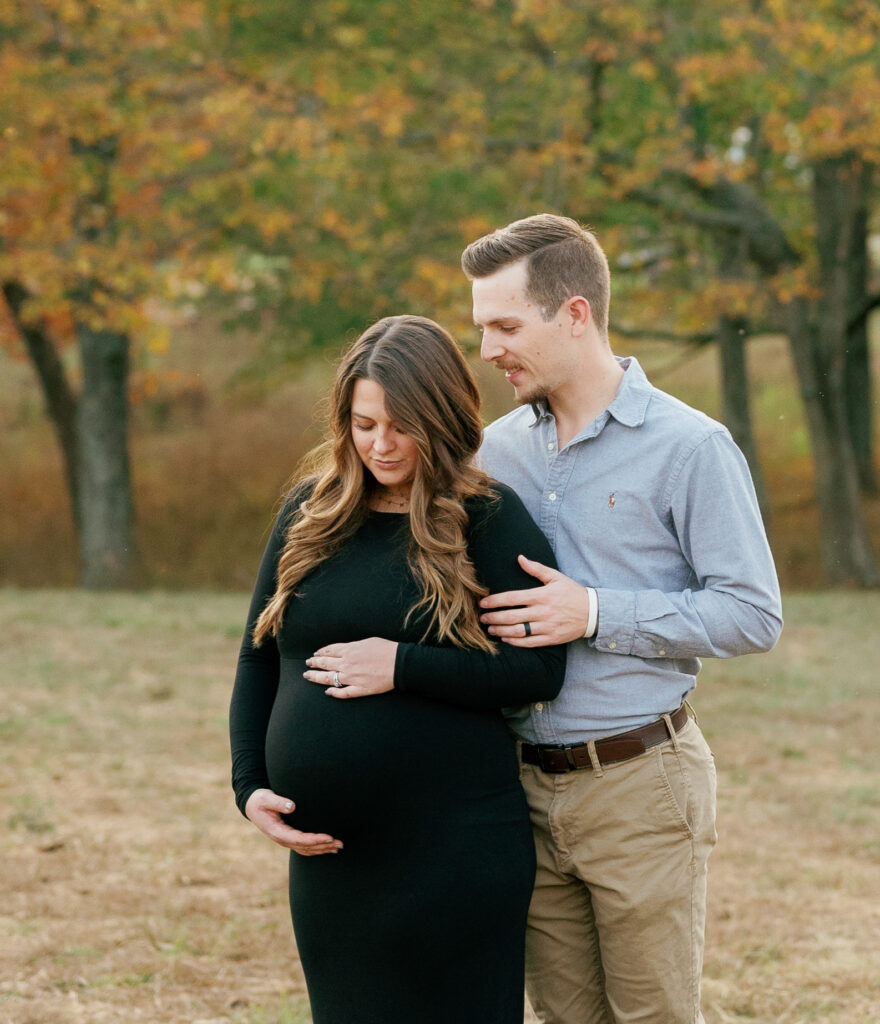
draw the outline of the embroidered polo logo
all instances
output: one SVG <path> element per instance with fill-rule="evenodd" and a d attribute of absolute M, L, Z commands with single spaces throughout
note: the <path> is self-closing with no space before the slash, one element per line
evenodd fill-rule
<path fill-rule="evenodd" d="M 608 504 L 607 506 L 610 511 L 616 506 L 615 493 L 611 492 L 608 498 Z"/>

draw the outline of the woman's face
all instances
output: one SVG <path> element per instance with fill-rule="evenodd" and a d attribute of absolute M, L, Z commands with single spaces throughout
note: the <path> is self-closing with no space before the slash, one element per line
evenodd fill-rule
<path fill-rule="evenodd" d="M 384 389 L 372 380 L 360 379 L 355 382 L 352 396 L 351 417 L 351 429 L 354 445 L 363 463 L 380 485 L 397 492 L 408 493 L 414 477 L 418 460 L 418 451 L 415 442 L 395 423 L 390 419 L 386 411 Z"/>

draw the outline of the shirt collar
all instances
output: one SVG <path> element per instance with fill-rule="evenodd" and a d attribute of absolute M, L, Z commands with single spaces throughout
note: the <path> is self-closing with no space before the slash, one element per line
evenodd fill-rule
<path fill-rule="evenodd" d="M 635 357 L 615 357 L 624 370 L 624 374 L 616 396 L 608 408 L 608 412 L 623 426 L 636 427 L 643 425 L 653 388 Z"/>
<path fill-rule="evenodd" d="M 624 372 L 617 394 L 606 411 L 624 426 L 637 427 L 643 424 L 653 388 L 635 357 L 616 357 Z M 550 421 L 553 417 L 545 398 L 530 404 L 535 417 L 529 427 L 535 427 L 540 423 Z"/>
<path fill-rule="evenodd" d="M 533 422 L 529 425 L 531 429 L 543 422 L 547 422 L 554 419 L 545 399 L 541 399 L 534 402 L 530 403 L 534 418 Z"/>

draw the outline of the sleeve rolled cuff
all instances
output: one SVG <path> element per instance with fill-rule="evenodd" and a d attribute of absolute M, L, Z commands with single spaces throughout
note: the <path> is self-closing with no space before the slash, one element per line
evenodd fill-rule
<path fill-rule="evenodd" d="M 630 655 L 633 651 L 636 631 L 635 608 L 635 592 L 597 588 L 596 592 L 598 601 L 598 626 L 591 644 L 598 650 L 616 654 Z"/>

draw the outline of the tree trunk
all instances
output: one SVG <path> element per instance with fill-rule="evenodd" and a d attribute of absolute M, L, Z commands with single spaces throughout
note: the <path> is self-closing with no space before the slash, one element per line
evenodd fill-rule
<path fill-rule="evenodd" d="M 80 493 L 82 585 L 98 589 L 132 586 L 138 579 L 139 569 L 133 530 L 133 507 L 128 452 L 128 409 L 127 386 L 129 362 L 129 338 L 124 334 L 77 325 L 83 371 L 83 385 L 77 422 L 81 462 Z"/>
<path fill-rule="evenodd" d="M 849 319 L 848 323 L 845 362 L 845 387 L 847 418 L 855 455 L 860 486 L 865 494 L 876 494 L 878 490 L 873 454 L 873 427 L 872 384 L 867 315 L 859 315 L 867 303 L 869 283 L 869 267 L 868 248 L 869 226 L 867 194 L 870 178 L 870 168 L 866 165 L 862 171 L 849 255 L 846 264 L 848 280 Z"/>
<path fill-rule="evenodd" d="M 815 331 L 810 321 L 807 300 L 796 298 L 785 307 L 787 328 L 808 425 L 816 474 L 816 496 L 820 521 L 820 549 L 824 580 L 830 585 L 880 586 L 880 577 L 870 544 L 860 499 L 855 458 L 845 417 L 840 384 L 825 365 Z"/>
<path fill-rule="evenodd" d="M 748 462 L 765 526 L 769 525 L 770 507 L 753 433 L 749 384 L 745 346 L 748 324 L 745 316 L 721 312 L 718 324 L 718 341 L 721 372 L 722 418 Z M 738 233 L 723 236 L 719 241 L 719 275 L 723 281 L 742 281 L 745 275 L 743 270 L 747 251 L 746 239 Z"/>
<path fill-rule="evenodd" d="M 820 546 L 824 578 L 829 584 L 878 587 L 880 580 L 861 505 L 857 465 L 848 418 L 845 367 L 850 305 L 847 265 L 856 231 L 861 168 L 855 160 L 845 158 L 817 161 L 813 167 L 813 200 L 816 228 L 816 243 L 823 286 L 814 321 L 806 297 L 795 297 L 784 306 L 787 326 L 809 429 L 816 472 L 816 493 L 820 519 Z"/>
<path fill-rule="evenodd" d="M 823 293 L 818 305 L 818 327 L 814 324 L 806 297 L 798 296 L 785 304 L 783 310 L 811 438 L 816 471 L 816 490 L 820 519 L 820 545 L 825 582 L 873 587 L 880 585 L 880 575 L 872 552 L 860 500 L 856 459 L 848 420 L 845 381 L 847 330 L 850 317 L 847 265 L 856 231 L 863 167 L 855 158 L 846 156 L 836 160 L 818 161 L 814 166 L 813 199 Z M 709 205 L 694 207 L 658 190 L 635 189 L 630 194 L 692 223 L 721 232 L 742 234 L 748 258 L 767 279 L 800 264 L 802 259 L 759 195 L 745 184 L 720 178 L 709 187 L 682 173 L 683 182 Z"/>
<path fill-rule="evenodd" d="M 14 320 L 21 334 L 41 385 L 49 415 L 61 450 L 72 515 L 77 532 L 80 528 L 79 489 L 79 449 L 76 424 L 77 410 L 77 398 L 71 389 L 64 368 L 51 339 L 42 328 L 25 323 L 21 317 L 22 306 L 27 297 L 27 290 L 16 281 L 3 283 L 2 290 Z"/>
<path fill-rule="evenodd" d="M 765 525 L 769 524 L 769 504 L 753 434 L 745 347 L 746 333 L 746 321 L 742 317 L 723 315 L 719 318 L 718 339 L 721 368 L 722 400 L 722 418 L 748 462 Z"/>

